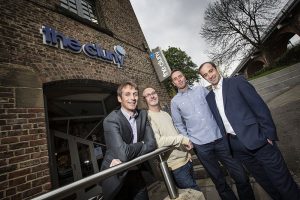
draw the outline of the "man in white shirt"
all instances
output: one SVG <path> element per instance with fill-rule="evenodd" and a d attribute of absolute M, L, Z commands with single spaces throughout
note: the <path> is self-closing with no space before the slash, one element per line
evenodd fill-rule
<path fill-rule="evenodd" d="M 216 65 L 211 62 L 206 62 L 201 64 L 198 71 L 200 75 L 212 84 L 213 90 L 205 97 L 220 129 L 224 138 L 228 139 L 233 156 L 241 160 L 256 180 L 269 194 L 274 199 L 278 199 L 293 200 L 300 199 L 300 194 L 299 189 L 290 174 L 279 149 L 275 143 L 278 139 L 275 126 L 270 112 L 267 106 L 251 84 L 245 78 L 241 76 L 230 78 L 223 78 L 218 71 Z"/>

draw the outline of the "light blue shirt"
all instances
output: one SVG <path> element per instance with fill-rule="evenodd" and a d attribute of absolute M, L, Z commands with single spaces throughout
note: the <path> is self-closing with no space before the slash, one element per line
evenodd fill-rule
<path fill-rule="evenodd" d="M 130 124 L 131 128 L 132 128 L 133 136 L 133 143 L 136 143 L 137 141 L 137 133 L 136 118 L 138 114 L 136 111 L 133 115 L 134 116 L 130 116 L 121 106 L 121 111 Z"/>
<path fill-rule="evenodd" d="M 179 91 L 176 95 L 171 101 L 171 108 L 172 118 L 175 126 L 180 133 L 188 137 L 194 143 L 199 144 L 197 145 L 206 144 L 212 142 L 222 137 L 221 133 L 209 107 L 205 98 L 208 93 L 207 89 L 201 86 L 195 86 L 197 87 L 189 88 L 185 91 Z"/>

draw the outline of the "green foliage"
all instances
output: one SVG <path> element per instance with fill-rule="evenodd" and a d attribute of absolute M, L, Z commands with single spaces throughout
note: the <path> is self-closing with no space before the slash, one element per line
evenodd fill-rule
<path fill-rule="evenodd" d="M 164 54 L 169 65 L 171 69 L 172 70 L 177 69 L 183 72 L 188 82 L 191 86 L 194 82 L 198 82 L 200 77 L 199 76 L 197 72 L 197 66 L 196 64 L 192 62 L 191 57 L 189 56 L 183 51 L 180 48 L 170 47 L 167 50 L 163 51 Z M 176 89 L 173 85 L 170 77 L 164 81 L 164 83 L 167 89 L 169 94 L 172 98 L 176 93 Z"/>

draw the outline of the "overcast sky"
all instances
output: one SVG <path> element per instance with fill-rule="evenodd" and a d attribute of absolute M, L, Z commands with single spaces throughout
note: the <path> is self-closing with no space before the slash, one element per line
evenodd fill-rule
<path fill-rule="evenodd" d="M 145 36 L 150 49 L 154 49 L 158 46 L 165 50 L 169 47 L 176 47 L 186 52 L 188 56 L 190 56 L 193 62 L 198 66 L 202 63 L 210 60 L 207 53 L 209 46 L 201 36 L 200 33 L 201 27 L 204 23 L 204 13 L 209 3 L 214 2 L 214 0 L 130 0 L 140 25 Z M 240 62 L 234 62 L 231 67 L 226 73 L 230 75 Z M 281 4 L 278 11 L 286 4 L 288 0 L 281 0 Z M 292 40 L 294 45 L 294 40 L 300 42 L 300 37 L 296 35 Z M 202 80 L 200 84 L 207 85 L 207 82 Z"/>
<path fill-rule="evenodd" d="M 199 33 L 200 33 L 201 27 L 204 23 L 204 13 L 209 3 L 215 0 L 130 0 L 140 25 L 145 36 L 150 49 L 154 49 L 158 46 L 165 50 L 170 46 L 179 48 L 187 53 L 191 58 L 194 63 L 198 66 L 202 63 L 209 60 L 207 52 L 208 48 L 208 45 Z M 282 0 L 282 6 L 285 5 L 288 0 Z M 227 72 L 229 72 L 233 72 L 233 68 Z"/>
<path fill-rule="evenodd" d="M 130 0 L 143 32 L 145 36 L 150 49 L 154 49 L 158 46 L 165 50 L 170 46 L 179 48 L 187 53 L 195 64 L 199 65 L 209 59 L 206 53 L 207 45 L 200 35 L 201 26 L 204 22 L 204 14 L 207 4 L 213 0 Z"/>

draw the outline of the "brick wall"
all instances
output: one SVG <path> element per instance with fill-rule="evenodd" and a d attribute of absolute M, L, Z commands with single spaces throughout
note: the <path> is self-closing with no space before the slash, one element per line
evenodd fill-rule
<path fill-rule="evenodd" d="M 44 108 L 17 108 L 16 105 L 15 92 L 16 88 L 12 87 L 0 87 L 0 123 L 1 127 L 0 132 L 0 190 L 0 198 L 7 197 L 6 199 L 25 199 L 32 196 L 34 194 L 44 192 L 50 189 L 51 184 L 50 183 L 48 163 L 48 157 L 46 133 L 45 127 Z"/>
<path fill-rule="evenodd" d="M 116 0 L 97 1 L 101 10 L 102 21 L 99 29 L 77 20 L 60 12 L 58 8 L 59 0 L 48 1 L 44 0 L 26 0 L 8 1 L 0 0 L 0 108 L 0 199 L 30 199 L 50 190 L 51 186 L 49 167 L 47 138 L 43 94 L 43 84 L 54 81 L 75 79 L 100 80 L 109 84 L 119 84 L 125 80 L 133 80 L 138 84 L 141 90 L 150 85 L 156 88 L 160 96 L 163 105 L 169 104 L 170 99 L 164 86 L 159 82 L 149 58 L 145 39 L 134 13 L 129 0 L 120 1 Z M 119 69 L 113 64 L 100 60 L 88 58 L 84 53 L 76 54 L 57 48 L 44 45 L 40 30 L 43 25 L 47 25 L 68 37 L 74 38 L 82 43 L 98 43 L 102 48 L 113 51 L 113 45 L 122 45 L 126 51 L 124 69 Z M 144 103 L 140 101 L 138 106 L 145 107 Z"/>
<path fill-rule="evenodd" d="M 142 46 L 146 42 L 135 17 L 134 13 L 127 15 L 122 13 L 133 12 L 129 1 L 105 1 L 105 8 L 114 10 L 112 11 L 106 11 L 108 19 L 105 19 L 109 29 L 115 34 L 114 38 L 108 35 L 61 14 L 55 9 L 55 1 L 46 7 L 44 1 L 39 1 L 19 0 L 17 5 L 12 1 L 6 1 L 4 5 L 1 5 L 1 22 L 4 29 L 2 33 L 3 39 L 1 44 L 0 63 L 11 63 L 29 66 L 39 74 L 43 82 L 68 79 L 91 79 L 104 81 L 118 84 L 123 81 L 130 79 L 138 83 L 141 89 L 147 85 L 153 85 L 158 91 L 161 96 L 162 102 L 168 102 L 169 98 L 162 84 L 159 83 L 153 67 L 149 58 L 148 53 Z M 113 46 L 119 44 L 125 48 L 126 54 L 124 69 L 117 69 L 115 65 L 101 60 L 92 59 L 83 54 L 73 54 L 67 51 L 42 44 L 42 36 L 39 31 L 43 25 L 48 25 L 60 32 L 69 37 L 75 38 L 83 44 L 93 42 L 99 44 L 105 49 L 112 50 Z M 119 19 L 118 14 L 122 16 L 122 20 Z"/>

